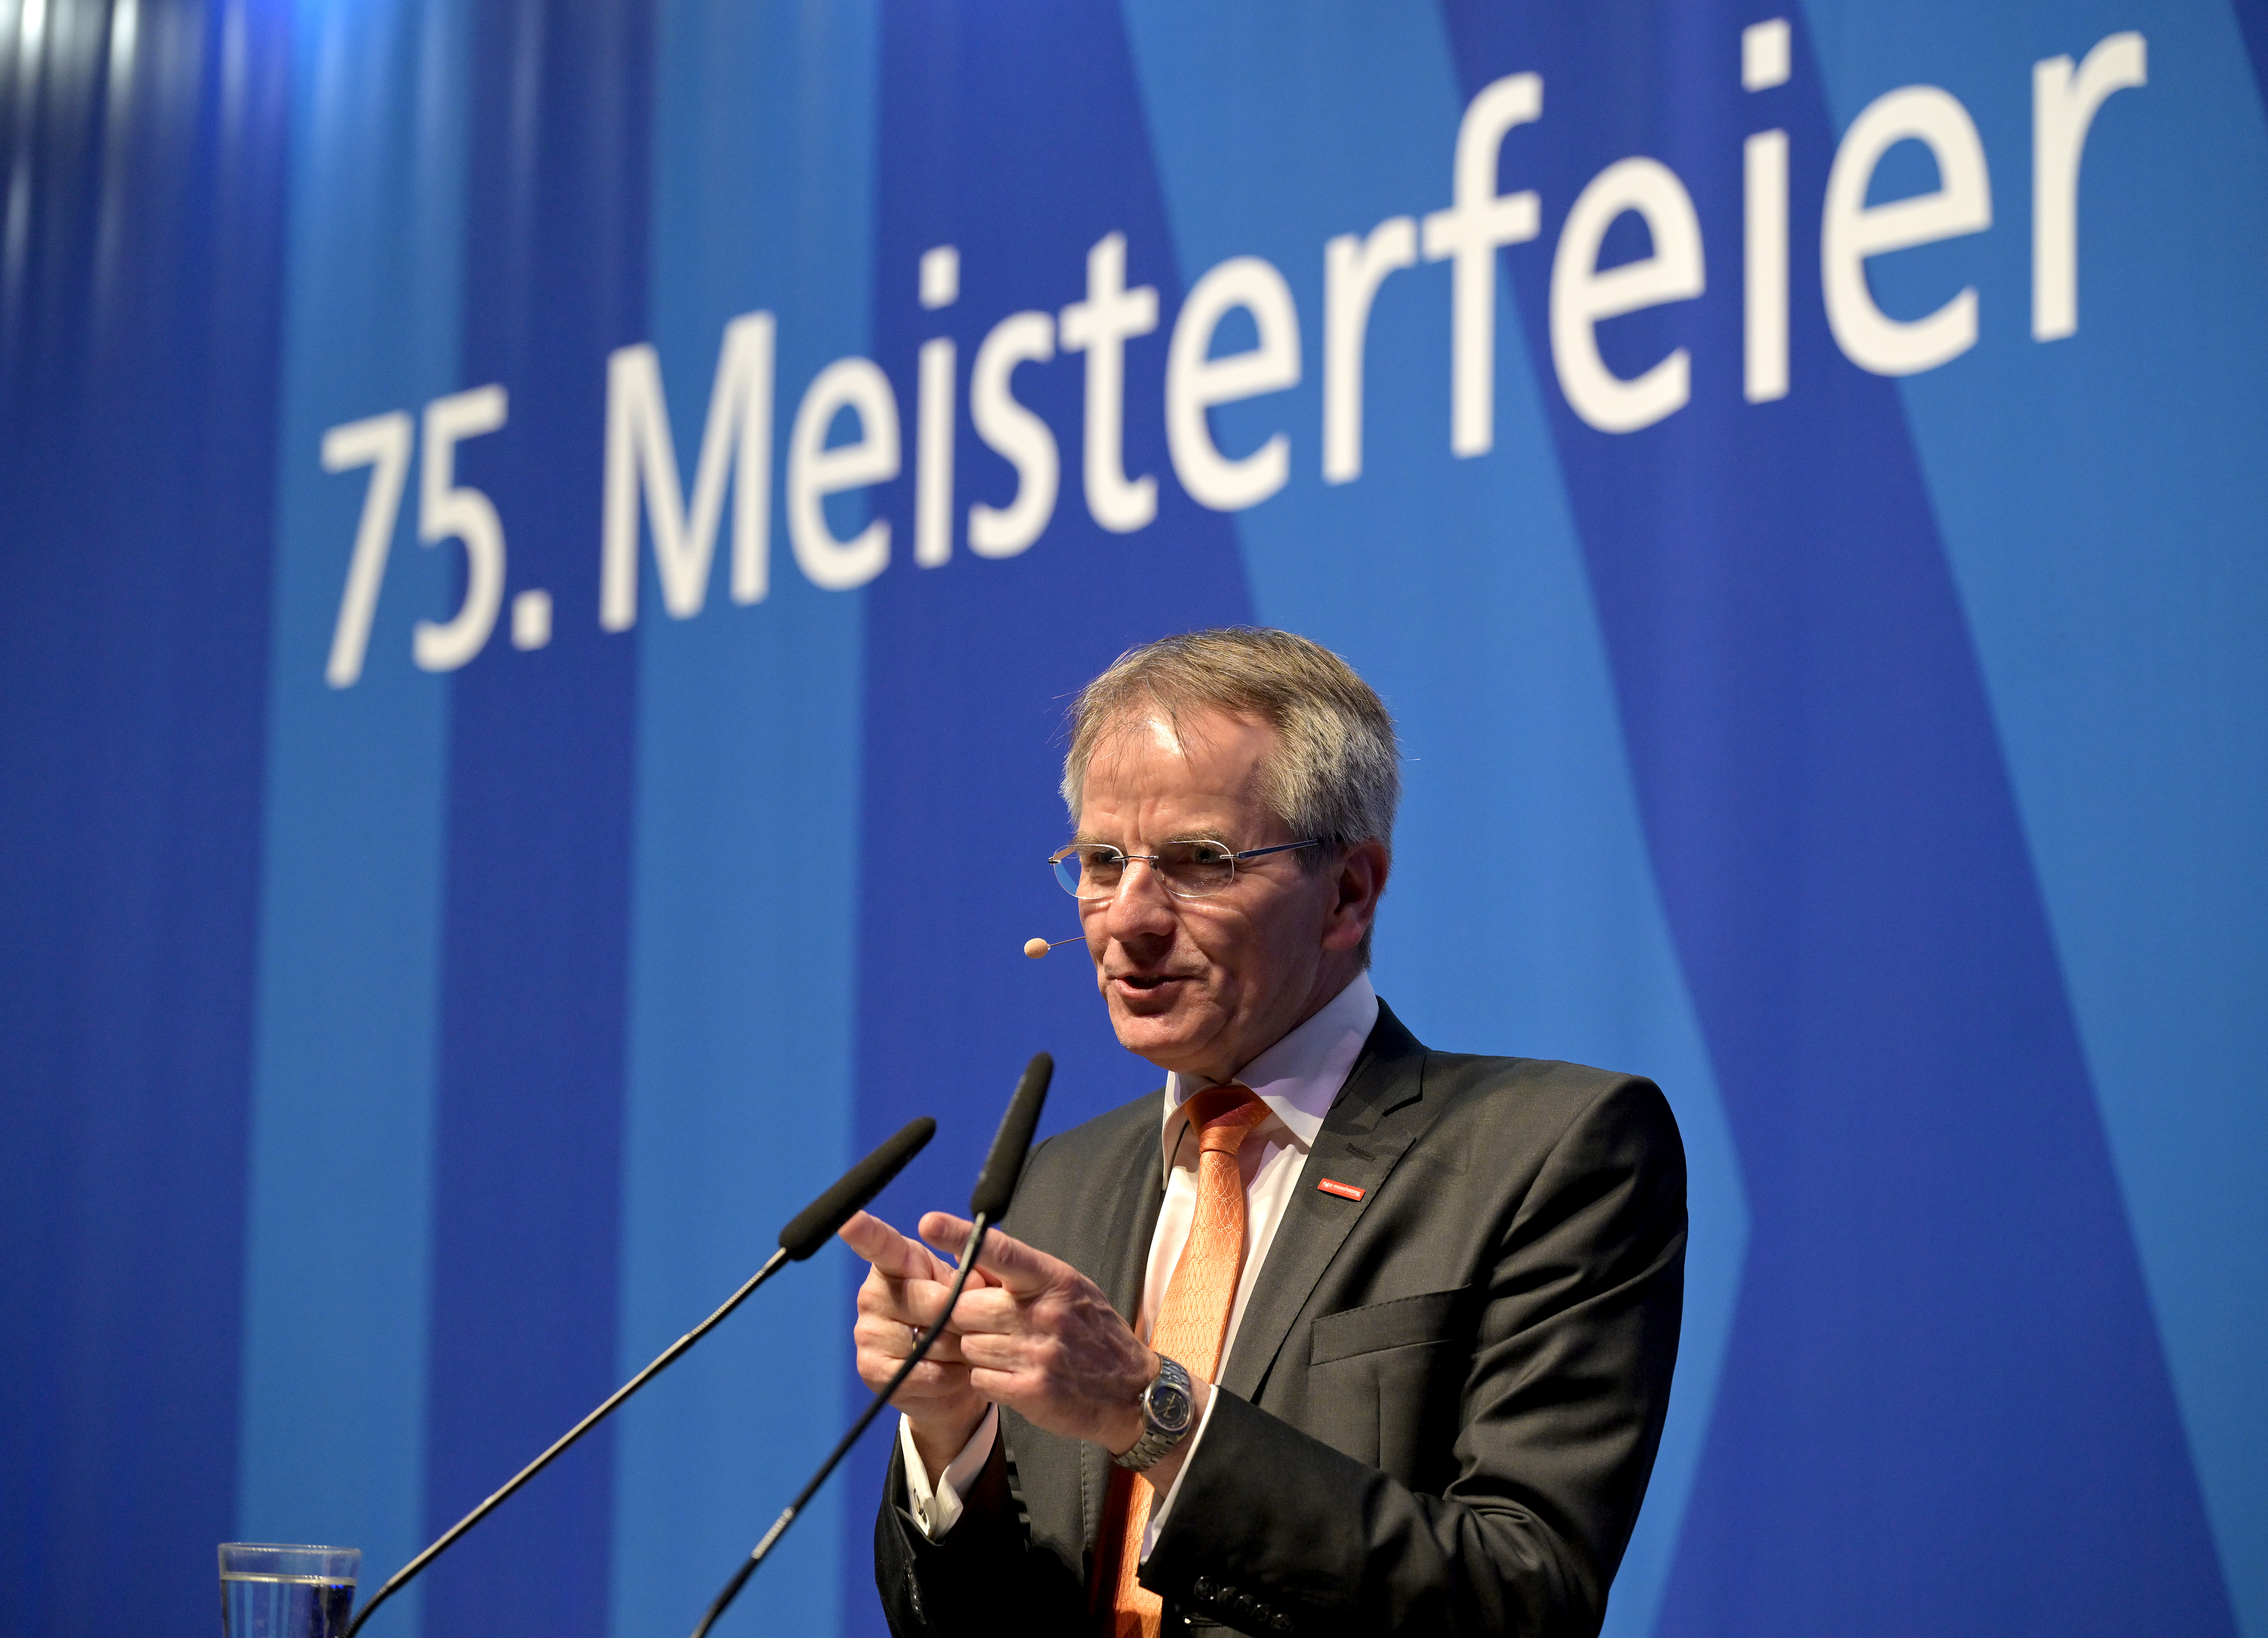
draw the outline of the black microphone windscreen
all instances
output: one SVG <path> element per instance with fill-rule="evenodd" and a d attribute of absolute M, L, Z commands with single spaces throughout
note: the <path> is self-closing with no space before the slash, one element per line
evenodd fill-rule
<path fill-rule="evenodd" d="M 856 1213 L 870 1202 L 932 1139 L 937 1128 L 933 1118 L 924 1116 L 911 1121 L 861 1160 L 782 1229 L 778 1243 L 794 1261 L 808 1258 Z"/>
<path fill-rule="evenodd" d="M 1012 1199 L 1044 1103 L 1054 1069 L 1051 1055 L 1041 1051 L 1030 1060 L 1014 1092 L 971 1198 L 971 1211 L 996 1222 L 1005 1214 Z"/>

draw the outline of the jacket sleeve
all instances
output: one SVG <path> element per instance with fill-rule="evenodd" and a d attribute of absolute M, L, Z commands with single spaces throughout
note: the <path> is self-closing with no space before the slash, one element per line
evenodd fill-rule
<path fill-rule="evenodd" d="M 894 1450 L 876 1527 L 875 1560 L 878 1590 L 891 1631 L 901 1638 L 945 1638 L 957 1634 L 1076 1634 L 1085 1613 L 1084 1591 L 1077 1572 L 1053 1554 L 1033 1545 L 1003 1437 L 995 1437 L 988 1460 L 964 1499 L 962 1516 L 940 1541 L 930 1542 L 911 1515 L 902 1453 Z"/>
<path fill-rule="evenodd" d="M 1492 1240 L 1493 1265 L 1476 1271 L 1478 1317 L 1458 1406 L 1454 1477 L 1440 1494 L 1423 1494 L 1233 1395 L 1222 1393 L 1140 1579 L 1174 1605 L 1248 1632 L 1587 1636 L 1602 1622 L 1607 1590 L 1633 1525 L 1665 1418 L 1679 1326 L 1686 1227 L 1683 1155 L 1668 1105 L 1652 1082 L 1629 1078 L 1612 1083 L 1576 1113 Z"/>

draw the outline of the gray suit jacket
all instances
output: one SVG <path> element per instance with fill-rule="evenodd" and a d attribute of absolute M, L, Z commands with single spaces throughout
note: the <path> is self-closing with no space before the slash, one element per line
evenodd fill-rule
<path fill-rule="evenodd" d="M 1140 1578 L 1167 1601 L 1167 1632 L 1219 1626 L 1249 1633 L 1592 1634 L 1637 1515 L 1666 1413 L 1680 1321 L 1686 1221 L 1683 1153 L 1668 1105 L 1651 1081 L 1568 1064 L 1430 1052 L 1385 1008 L 1313 1147 L 1221 1372 L 1220 1395 Z M 876 1531 L 878 1584 L 895 1634 L 1079 1634 L 1092 1629 L 1086 1590 L 1112 1466 L 1101 1448 L 1049 1434 L 1003 1409 L 1000 1437 L 954 1531 L 933 1545 L 913 1524 L 895 1456 Z M 1160 1107 L 1154 1093 L 1042 1144 L 1029 1159 L 1006 1228 L 1088 1273 L 1124 1315 L 1135 1314 L 1160 1199 Z M 1326 1177 L 1364 1192 L 1359 1202 L 1316 1186 Z"/>

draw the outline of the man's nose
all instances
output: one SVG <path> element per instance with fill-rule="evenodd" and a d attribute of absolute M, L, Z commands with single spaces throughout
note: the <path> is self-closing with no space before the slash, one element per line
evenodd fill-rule
<path fill-rule="evenodd" d="M 1153 863 L 1145 857 L 1129 858 L 1116 891 L 1106 903 L 1106 915 L 1115 928 L 1122 926 L 1130 930 L 1154 930 L 1160 923 L 1173 920 L 1172 901 Z"/>

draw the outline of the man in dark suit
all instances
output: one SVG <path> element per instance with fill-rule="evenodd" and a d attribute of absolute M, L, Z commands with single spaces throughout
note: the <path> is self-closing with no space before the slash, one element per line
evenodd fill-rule
<path fill-rule="evenodd" d="M 1398 767 L 1390 721 L 1373 692 L 1336 656 L 1284 632 L 1229 631 L 1167 639 L 1125 655 L 1080 696 L 1064 784 L 1077 839 L 1051 862 L 1078 901 L 1099 985 L 1123 1044 L 1168 1072 L 1167 1088 L 1040 1145 L 955 1313 L 941 1314 L 948 1261 L 865 1214 L 843 1236 L 873 1266 L 858 1298 L 858 1369 L 879 1388 L 929 1325 L 947 1329 L 896 1398 L 904 1417 L 877 1531 L 877 1580 L 895 1632 L 1150 1634 L 1190 1627 L 1278 1633 L 1594 1634 L 1646 1484 L 1666 1411 L 1679 1323 L 1685 1227 L 1683 1154 L 1667 1104 L 1650 1081 L 1562 1063 L 1433 1053 L 1377 1000 L 1366 977 L 1371 926 L 1387 877 Z M 919 1226 L 931 1246 L 959 1246 L 968 1224 L 933 1212 Z"/>

